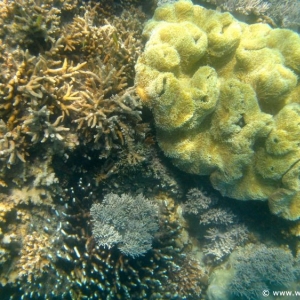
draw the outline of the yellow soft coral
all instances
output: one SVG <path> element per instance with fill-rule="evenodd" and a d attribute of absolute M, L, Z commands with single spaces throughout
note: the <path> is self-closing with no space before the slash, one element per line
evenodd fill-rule
<path fill-rule="evenodd" d="M 136 81 L 137 91 L 145 105 L 153 111 L 160 146 L 178 168 L 190 173 L 210 176 L 213 186 L 224 195 L 241 200 L 268 200 L 271 211 L 285 218 L 294 220 L 300 218 L 300 100 L 299 96 L 300 88 L 298 80 L 300 73 L 300 39 L 297 33 L 281 29 L 271 29 L 267 24 L 258 24 L 248 25 L 238 21 L 228 13 L 221 13 L 192 4 L 189 0 L 185 0 L 159 7 L 155 12 L 153 19 L 146 24 L 144 35 L 148 40 L 144 52 L 140 57 L 136 66 Z"/>

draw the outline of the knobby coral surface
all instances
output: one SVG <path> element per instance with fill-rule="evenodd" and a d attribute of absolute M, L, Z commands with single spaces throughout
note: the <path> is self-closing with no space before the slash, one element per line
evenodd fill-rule
<path fill-rule="evenodd" d="M 228 13 L 221 13 L 195 5 L 188 1 L 179 1 L 174 4 L 159 7 L 155 12 L 153 19 L 148 22 L 144 30 L 144 35 L 148 42 L 136 65 L 136 80 L 137 90 L 145 105 L 152 110 L 156 124 L 158 141 L 165 154 L 181 169 L 192 174 L 209 175 L 213 186 L 226 196 L 242 200 L 268 200 L 271 211 L 285 218 L 293 220 L 300 218 L 300 185 L 299 181 L 300 165 L 299 159 L 300 115 L 299 90 L 298 78 L 300 71 L 300 39 L 297 33 L 286 29 L 271 29 L 267 24 L 258 24 L 248 25 L 238 21 Z"/>

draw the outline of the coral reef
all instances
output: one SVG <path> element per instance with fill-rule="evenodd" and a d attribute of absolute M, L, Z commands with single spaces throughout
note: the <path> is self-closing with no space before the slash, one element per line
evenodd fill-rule
<path fill-rule="evenodd" d="M 290 252 L 283 249 L 274 247 L 268 248 L 263 245 L 248 244 L 245 248 L 240 248 L 234 255 L 232 259 L 232 267 L 234 271 L 234 275 L 228 287 L 229 292 L 241 299 L 248 299 L 259 298 L 263 290 L 270 290 L 291 288 L 296 279 L 296 275 L 295 260 Z"/>
<path fill-rule="evenodd" d="M 218 6 L 219 7 L 223 10 L 227 11 L 240 13 L 244 15 L 255 14 L 259 15 L 263 14 L 269 9 L 270 5 L 271 4 L 263 0 L 210 0 L 206 1 L 208 2 Z"/>
<path fill-rule="evenodd" d="M 0 271 L 0 300 L 39 299 L 159 299 L 189 300 L 205 298 L 209 277 L 215 267 L 221 268 L 229 254 L 248 237 L 247 228 L 239 222 L 236 213 L 203 189 L 191 189 L 187 194 L 187 201 L 181 207 L 184 193 L 199 179 L 192 175 L 184 174 L 165 158 L 156 141 L 156 134 L 151 114 L 144 108 L 134 86 L 136 62 L 143 48 L 142 33 L 146 13 L 151 14 L 156 1 L 132 0 L 75 1 L 47 0 L 2 0 L 0 4 Z M 290 243 L 291 239 L 286 236 L 289 228 L 284 228 L 284 243 Z M 188 59 L 184 68 L 188 69 Z"/>
<path fill-rule="evenodd" d="M 270 295 L 268 295 L 270 299 L 276 299 L 277 297 L 271 293 L 271 291 L 292 289 L 296 288 L 299 277 L 299 263 L 298 258 L 294 258 L 290 250 L 274 246 L 268 247 L 262 244 L 249 244 L 244 247 L 240 247 L 232 253 L 228 261 L 219 269 L 214 271 L 211 277 L 210 283 L 207 294 L 209 300 L 216 299 L 230 300 L 237 299 L 261 299 L 266 298 L 262 291 L 270 291 Z"/>
<path fill-rule="evenodd" d="M 133 87 L 134 66 L 142 47 L 141 34 L 145 15 L 131 3 L 138 5 L 140 1 L 103 1 L 99 3 L 75 1 L 43 1 L 42 7 L 39 1 L 1 1 L 0 42 L 1 65 L 0 84 L 0 181 L 1 189 L 0 226 L 1 230 L 0 259 L 0 295 L 1 299 L 121 299 L 167 299 L 176 295 L 177 299 L 190 299 L 202 292 L 201 274 L 205 273 L 197 261 L 187 257 L 179 237 L 182 229 L 171 200 L 160 200 L 160 225 L 150 250 L 141 258 L 127 257 L 115 248 L 108 249 L 97 246 L 93 238 L 90 211 L 92 203 L 115 190 L 127 192 L 135 186 L 140 192 L 146 187 L 145 195 L 153 197 L 160 191 L 173 188 L 176 194 L 179 185 L 168 168 L 160 160 L 154 139 L 149 133 L 149 126 L 141 121 L 142 107 Z M 192 275 L 186 282 L 186 286 L 178 286 L 181 277 Z M 134 174 L 140 181 L 128 176 L 129 172 Z M 133 251 L 123 246 L 123 252 Z M 138 174 L 144 170 L 143 177 Z"/>
<path fill-rule="evenodd" d="M 300 16 L 299 11 L 300 5 L 298 0 L 285 0 L 283 1 L 271 0 L 206 0 L 197 0 L 193 3 L 199 3 L 205 5 L 209 4 L 215 7 L 216 9 L 233 13 L 237 18 L 244 20 L 250 23 L 254 23 L 263 22 L 275 27 L 289 28 L 299 32 L 300 26 Z"/>
<path fill-rule="evenodd" d="M 86 195 L 81 202 L 72 188 L 68 193 L 72 195 L 68 201 L 64 201 L 64 206 L 68 208 L 60 214 L 58 223 L 61 225 L 56 229 L 48 228 L 48 239 L 54 239 L 52 243 L 56 250 L 48 254 L 47 280 L 41 275 L 32 282 L 26 281 L 27 274 L 22 275 L 21 290 L 15 293 L 15 300 L 23 296 L 25 300 L 34 297 L 77 299 L 81 297 L 100 299 L 192 299 L 201 294 L 203 284 L 200 278 L 205 275 L 203 269 L 196 260 L 185 255 L 177 240 L 182 229 L 176 213 L 176 207 L 171 199 L 155 200 L 160 209 L 160 229 L 153 243 L 153 247 L 142 258 L 125 256 L 116 248 L 109 249 L 96 246 L 94 240 L 89 222 L 89 209 L 87 204 L 93 202 L 96 196 L 91 194 L 89 189 L 81 186 L 82 194 Z M 186 285 L 178 285 L 181 275 L 186 276 Z M 35 276 L 39 275 L 39 271 L 35 269 Z M 46 286 L 43 282 L 47 282 Z"/>
<path fill-rule="evenodd" d="M 239 222 L 237 215 L 230 210 L 229 208 L 218 206 L 219 199 L 215 196 L 210 196 L 201 190 L 196 188 L 191 188 L 187 194 L 187 200 L 183 205 L 183 213 L 187 215 L 196 215 L 198 221 L 200 219 L 199 225 L 192 225 L 197 228 L 197 234 L 198 238 L 203 240 L 203 252 L 208 264 L 211 260 L 212 263 L 220 263 L 228 257 L 236 247 L 244 244 L 248 239 L 248 229 L 244 224 Z"/>
<path fill-rule="evenodd" d="M 113 152 L 127 147 L 132 149 L 131 143 L 138 135 L 142 136 L 145 126 L 141 126 L 141 106 L 132 88 L 125 89 L 133 83 L 134 65 L 141 48 L 140 34 L 143 15 L 134 8 L 124 11 L 120 17 L 106 15 L 97 19 L 99 6 L 75 6 L 65 8 L 66 4 L 47 2 L 40 8 L 32 1 L 8 2 L 5 8 L 7 16 L 3 20 L 2 28 L 3 34 L 1 54 L 1 63 L 2 69 L 0 90 L 1 132 L 3 136 L 1 146 L 1 158 L 9 166 L 15 164 L 19 161 L 24 163 L 26 159 L 36 148 L 39 144 L 55 153 L 63 154 L 68 151 L 73 151 L 82 146 L 88 145 L 98 151 L 100 156 L 106 158 Z M 31 25 L 27 28 L 22 22 L 32 23 L 43 31 L 43 42 L 38 43 L 35 38 L 40 39 Z M 70 22 L 60 17 L 66 9 L 73 18 Z M 30 43 L 34 44 L 35 54 L 30 49 Z"/>
<path fill-rule="evenodd" d="M 23 240 L 24 245 L 21 250 L 20 257 L 16 265 L 16 268 L 21 270 L 18 275 L 18 278 L 25 277 L 30 282 L 34 281 L 36 278 L 41 277 L 43 273 L 50 264 L 48 256 L 51 251 L 50 239 L 48 235 L 45 234 L 41 235 L 34 231 L 33 233 L 25 236 Z"/>
<path fill-rule="evenodd" d="M 216 203 L 216 198 L 214 199 L 210 196 L 209 196 L 203 191 L 197 188 L 193 188 L 188 191 L 186 196 L 187 200 L 183 205 L 183 209 L 184 213 L 197 215 L 203 211 L 206 210 Z"/>
<path fill-rule="evenodd" d="M 142 255 L 152 248 L 153 235 L 158 231 L 158 207 L 151 201 L 145 198 L 140 194 L 134 197 L 126 194 L 119 196 L 111 193 L 105 196 L 102 202 L 93 204 L 91 208 L 91 214 L 93 221 L 93 235 L 98 245 L 106 247 L 109 249 L 113 246 L 116 245 L 123 254 L 128 256 L 135 257 Z"/>
<path fill-rule="evenodd" d="M 267 15 L 271 17 L 275 22 L 277 24 L 282 27 L 290 28 L 299 32 L 300 28 L 300 12 L 299 14 L 300 5 L 299 1 L 293 0 L 286 0 L 278 2 L 279 1 L 269 0 L 270 4 L 270 7 L 267 12 Z"/>
<path fill-rule="evenodd" d="M 300 39 L 297 33 L 284 29 L 272 29 L 266 24 L 247 25 L 234 19 L 229 13 L 219 13 L 193 4 L 189 1 L 179 1 L 172 5 L 168 4 L 157 9 L 152 20 L 148 22 L 144 30 L 144 35 L 148 42 L 136 65 L 136 79 L 137 91 L 145 105 L 152 110 L 157 128 L 157 138 L 161 148 L 177 167 L 189 173 L 209 176 L 213 186 L 225 196 L 242 200 L 268 200 L 271 212 L 287 219 L 294 220 L 300 218 L 299 199 L 300 192 L 298 182 L 299 166 L 298 158 L 299 120 L 298 81 L 300 54 L 299 56 Z"/>

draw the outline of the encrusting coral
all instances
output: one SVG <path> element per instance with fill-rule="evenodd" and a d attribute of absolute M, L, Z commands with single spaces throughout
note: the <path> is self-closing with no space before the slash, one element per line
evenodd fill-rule
<path fill-rule="evenodd" d="M 271 211 L 287 219 L 294 220 L 300 217 L 299 151 L 300 123 L 299 89 L 298 76 L 300 72 L 300 39 L 297 33 L 286 29 L 271 29 L 267 24 L 258 24 L 248 25 L 238 21 L 228 13 L 221 13 L 195 5 L 188 1 L 179 1 L 172 5 L 170 4 L 158 7 L 152 20 L 148 21 L 144 30 L 144 35 L 148 42 L 136 65 L 136 79 L 137 91 L 145 105 L 152 109 L 156 125 L 158 142 L 165 154 L 181 169 L 192 174 L 209 175 L 213 186 L 226 196 L 242 200 L 268 200 Z"/>

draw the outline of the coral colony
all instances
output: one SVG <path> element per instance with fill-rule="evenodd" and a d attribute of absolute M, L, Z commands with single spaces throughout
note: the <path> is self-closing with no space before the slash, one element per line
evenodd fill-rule
<path fill-rule="evenodd" d="M 300 228 L 299 139 L 300 135 L 299 76 L 300 70 L 299 1 L 229 0 L 225 1 L 201 0 L 118 0 L 90 1 L 30 0 L 0 1 L 0 300 L 34 299 L 71 300 L 85 299 L 170 300 L 207 300 L 261 299 L 263 290 L 298 290 L 300 279 Z"/>
<path fill-rule="evenodd" d="M 156 10 L 153 18 L 146 24 L 143 34 L 148 41 L 143 52 L 136 64 L 136 78 L 137 90 L 144 104 L 153 111 L 157 134 L 158 143 L 164 152 L 180 169 L 192 174 L 209 175 L 213 187 L 220 191 L 222 195 L 241 200 L 268 200 L 271 212 L 293 221 L 300 217 L 299 160 L 299 137 L 300 107 L 298 101 L 298 77 L 300 70 L 300 38 L 297 33 L 286 29 L 272 29 L 269 25 L 261 23 L 249 25 L 239 21 L 228 13 L 221 13 L 195 5 L 188 1 L 179 1 L 172 5 L 162 6 Z"/>

